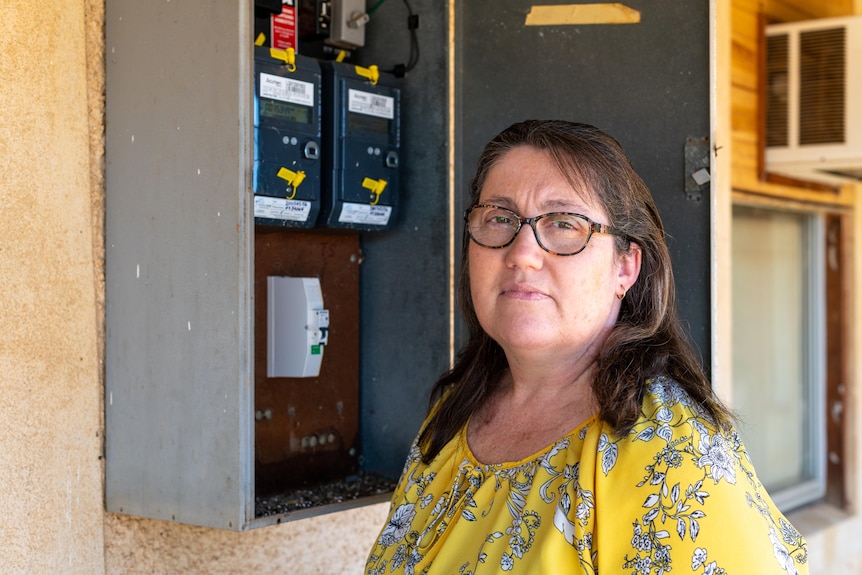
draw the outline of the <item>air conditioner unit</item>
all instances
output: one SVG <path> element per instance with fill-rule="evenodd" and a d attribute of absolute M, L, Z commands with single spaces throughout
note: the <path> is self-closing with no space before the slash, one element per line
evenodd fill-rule
<path fill-rule="evenodd" d="M 862 180 L 862 15 L 771 25 L 766 27 L 767 61 L 766 94 L 766 141 L 765 160 L 767 172 L 832 185 Z"/>

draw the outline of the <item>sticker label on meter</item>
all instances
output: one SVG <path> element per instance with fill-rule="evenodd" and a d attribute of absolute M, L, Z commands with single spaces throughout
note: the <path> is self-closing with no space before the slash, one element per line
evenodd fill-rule
<path fill-rule="evenodd" d="M 395 115 L 395 99 L 388 96 L 351 89 L 348 89 L 348 108 L 350 112 L 374 116 L 389 119 L 394 119 Z"/>
<path fill-rule="evenodd" d="M 311 211 L 311 202 L 298 200 L 290 200 L 274 197 L 256 195 L 254 198 L 254 216 L 258 218 L 263 218 L 281 220 L 307 222 Z"/>
<path fill-rule="evenodd" d="M 378 225 L 384 226 L 388 224 L 392 209 L 390 206 L 375 206 L 363 204 L 349 203 L 344 203 L 339 218 L 339 222 L 344 223 L 348 223 Z"/>
<path fill-rule="evenodd" d="M 263 97 L 308 106 L 314 106 L 314 86 L 312 83 L 273 75 L 264 73 L 260 73 L 260 97 Z"/>

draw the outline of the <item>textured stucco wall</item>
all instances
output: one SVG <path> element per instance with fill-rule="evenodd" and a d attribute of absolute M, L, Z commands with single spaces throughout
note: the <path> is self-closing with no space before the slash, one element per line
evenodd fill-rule
<path fill-rule="evenodd" d="M 215 575 L 252 574 L 258 575 L 275 574 L 305 575 L 340 574 L 361 574 L 371 545 L 385 519 L 387 503 L 366 507 L 239 533 L 108 514 L 106 520 L 106 575 L 144 574 L 161 575 L 186 574 Z"/>
<path fill-rule="evenodd" d="M 87 67 L 87 21 L 84 1 L 6 0 L 0 3 L 0 286 L 0 529 L 0 571 L 5 574 L 58 573 L 90 575 L 104 570 L 101 441 L 101 395 L 99 362 L 97 280 L 94 250 L 94 221 L 92 215 L 88 84 L 88 74 L 100 74 Z"/>

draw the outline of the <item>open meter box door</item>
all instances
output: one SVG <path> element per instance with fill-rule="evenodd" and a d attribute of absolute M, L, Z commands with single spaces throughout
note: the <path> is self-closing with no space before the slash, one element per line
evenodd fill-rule
<path fill-rule="evenodd" d="M 321 146 L 321 71 L 317 60 L 297 55 L 292 49 L 282 50 L 273 48 L 255 47 L 254 147 L 254 162 L 253 179 L 255 224 L 276 226 L 310 228 L 315 226 L 320 212 Z"/>

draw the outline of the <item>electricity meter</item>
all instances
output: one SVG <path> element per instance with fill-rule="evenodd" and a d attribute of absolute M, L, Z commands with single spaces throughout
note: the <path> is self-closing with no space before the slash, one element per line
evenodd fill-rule
<path fill-rule="evenodd" d="M 400 126 L 401 94 L 400 81 L 392 75 L 378 70 L 376 66 L 368 68 L 337 62 L 323 62 L 322 67 L 323 76 L 324 142 L 325 147 L 322 181 L 323 211 L 322 224 L 329 227 L 365 230 L 381 230 L 389 228 L 394 220 L 398 205 L 400 165 Z"/>
<path fill-rule="evenodd" d="M 321 94 L 322 78 L 319 64 L 315 59 L 295 54 L 293 49 L 282 50 L 274 48 L 255 47 L 254 151 L 253 189 L 255 223 L 265 225 L 310 228 L 316 224 L 320 212 L 321 140 Z"/>

